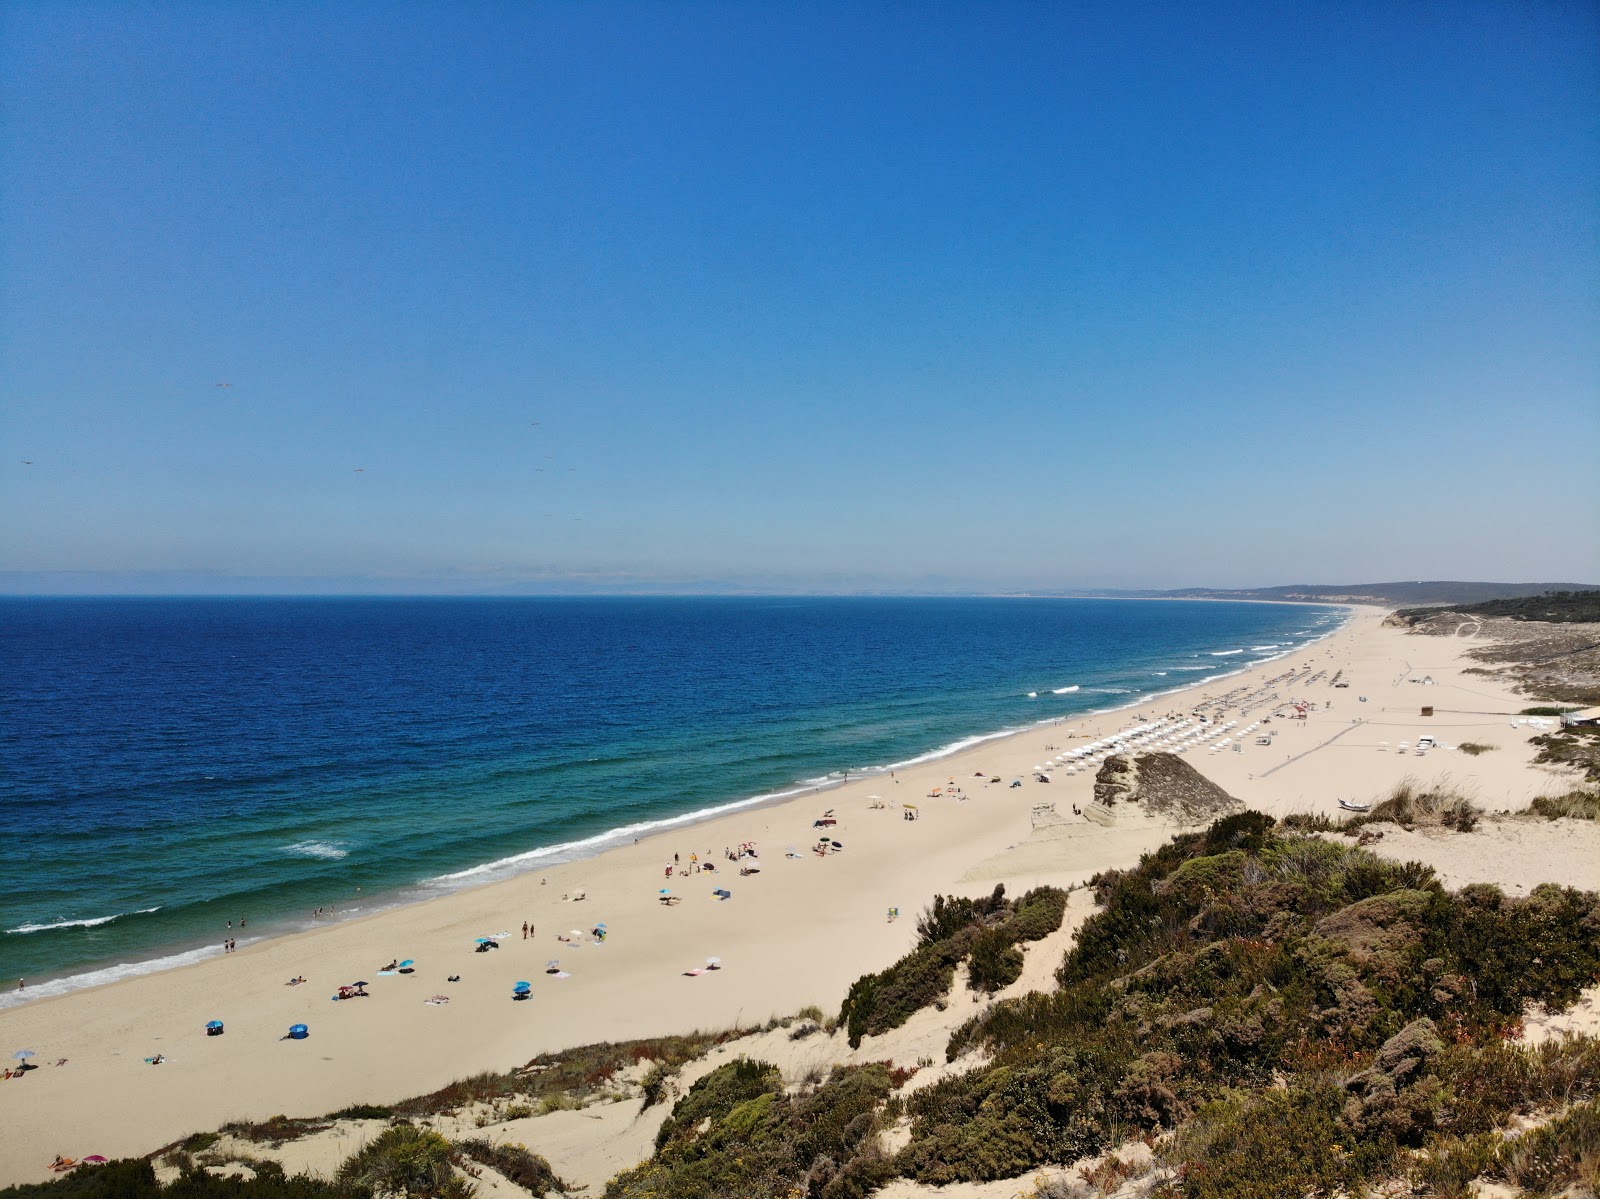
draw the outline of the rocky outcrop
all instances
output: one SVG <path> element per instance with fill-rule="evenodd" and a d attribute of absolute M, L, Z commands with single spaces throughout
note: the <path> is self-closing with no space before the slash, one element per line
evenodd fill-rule
<path fill-rule="evenodd" d="M 1094 785 L 1094 805 L 1113 812 L 1122 805 L 1137 805 L 1147 812 L 1172 816 L 1185 822 L 1208 822 L 1237 807 L 1239 802 L 1176 755 L 1165 753 L 1151 753 L 1135 756 L 1113 755 L 1102 765 Z"/>

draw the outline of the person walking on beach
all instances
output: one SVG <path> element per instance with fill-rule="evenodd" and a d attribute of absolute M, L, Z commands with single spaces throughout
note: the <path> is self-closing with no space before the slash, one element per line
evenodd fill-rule
<path fill-rule="evenodd" d="M 522 939 L 528 939 L 529 929 L 529 925 L 527 921 L 524 921 L 522 925 Z"/>

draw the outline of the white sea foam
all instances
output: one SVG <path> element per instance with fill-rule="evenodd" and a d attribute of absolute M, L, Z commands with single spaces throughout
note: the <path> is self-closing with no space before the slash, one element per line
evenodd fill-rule
<path fill-rule="evenodd" d="M 1225 656 L 1230 656 L 1240 654 L 1246 652 L 1242 649 L 1233 649 L 1224 651 L 1214 651 L 1209 655 L 1218 657 Z"/>
<path fill-rule="evenodd" d="M 160 910 L 160 905 L 149 908 L 95 918 L 75 920 L 65 919 L 50 923 L 32 923 L 5 930 L 6 934 L 27 934 L 58 929 L 77 927 L 93 927 L 106 924 L 129 915 L 146 914 Z"/>
<path fill-rule="evenodd" d="M 1059 695 L 1073 693 L 1081 690 L 1077 684 L 1069 686 L 1053 689 L 1051 693 Z"/>
<path fill-rule="evenodd" d="M 737 810 L 772 803 L 838 783 L 842 775 L 835 773 L 796 787 L 697 810 L 682 815 L 625 826 L 587 838 L 537 849 L 434 878 L 395 896 L 394 903 L 379 901 L 375 908 L 349 909 L 350 916 L 421 900 L 444 891 L 485 884 L 536 867 L 593 856 L 609 846 L 660 830 L 706 821 Z M 206 947 L 158 958 L 123 964 L 36 984 L 21 992 L 0 991 L 0 1009 L 126 978 L 184 966 L 219 955 L 220 947 Z M 1062 723 L 1066 720 L 1136 707 L 1162 695 L 1180 693 L 1253 668 L 1227 671 L 1160 692 L 1137 694 L 1130 688 L 1092 687 L 1087 691 L 1135 697 L 1129 700 L 1069 717 L 1057 717 L 1031 722 L 1032 726 Z M 900 762 L 850 772 L 853 777 L 886 773 L 956 754 L 980 744 L 1013 736 L 1024 728 L 1016 727 L 970 736 Z M 308 841 L 284 848 L 314 857 L 338 858 L 349 851 L 323 842 Z M 120 917 L 112 916 L 89 921 L 63 921 L 56 925 L 26 925 L 8 932 L 31 932 L 53 927 L 101 924 Z M 1333 627 L 1307 633 L 1310 640 L 1320 640 L 1338 631 L 1345 624 L 1341 618 Z M 1187 673 L 1215 668 L 1207 666 L 1178 666 L 1169 669 Z M 1214 656 L 1244 652 L 1238 649 Z"/>
<path fill-rule="evenodd" d="M 283 852 L 300 856 L 331 860 L 337 860 L 348 856 L 349 850 L 335 843 L 312 840 L 306 840 L 282 847 Z"/>
<path fill-rule="evenodd" d="M 106 984 L 141 975 L 189 965 L 223 953 L 220 945 L 195 949 L 176 954 L 135 962 L 126 963 L 29 985 L 25 990 L 0 992 L 0 1009 L 16 1006 L 38 999 L 48 998 L 84 988 Z"/>
<path fill-rule="evenodd" d="M 1252 651 L 1268 651 L 1280 648 L 1278 643 L 1259 645 L 1250 647 Z"/>

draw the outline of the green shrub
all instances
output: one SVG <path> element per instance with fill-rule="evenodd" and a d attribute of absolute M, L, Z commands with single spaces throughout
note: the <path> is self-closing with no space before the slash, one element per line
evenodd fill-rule
<path fill-rule="evenodd" d="M 330 1120 L 353 1119 L 388 1119 L 395 1115 L 394 1109 L 385 1105 L 357 1104 L 330 1114 L 324 1119 Z"/>
<path fill-rule="evenodd" d="M 1169 1161 L 1180 1168 L 1179 1193 L 1187 1199 L 1272 1199 L 1346 1191 L 1393 1160 L 1387 1146 L 1353 1145 L 1340 1119 L 1344 1092 L 1330 1083 L 1230 1097 L 1204 1107 L 1169 1152 Z"/>
<path fill-rule="evenodd" d="M 1498 1134 L 1484 1133 L 1466 1137 L 1439 1138 L 1429 1143 L 1426 1154 L 1414 1162 L 1410 1171 L 1410 1182 L 1432 1199 L 1472 1199 L 1477 1193 L 1473 1180 L 1498 1173 L 1503 1149 L 1503 1140 Z"/>
<path fill-rule="evenodd" d="M 972 940 L 969 961 L 969 986 L 974 991 L 992 993 L 1010 985 L 1020 977 L 1024 964 L 1024 955 L 1002 927 L 982 931 Z"/>
<path fill-rule="evenodd" d="M 846 1026 L 850 1046 L 858 1048 L 864 1035 L 879 1035 L 903 1024 L 915 1013 L 947 994 L 953 981 L 955 966 L 961 955 L 953 940 L 944 940 L 920 947 L 884 971 L 863 976 L 850 989 L 841 1009 L 839 1022 Z"/>
<path fill-rule="evenodd" d="M 1470 756 L 1478 756 L 1484 753 L 1497 750 L 1498 746 L 1490 744 L 1465 741 L 1458 744 L 1457 748 L 1462 752 Z"/>
<path fill-rule="evenodd" d="M 386 1130 L 342 1164 L 335 1180 L 342 1190 L 372 1196 L 406 1196 L 418 1199 L 466 1199 L 475 1189 L 455 1174 L 452 1165 L 455 1152 L 450 1142 L 437 1132 L 408 1125 L 398 1125 Z"/>
<path fill-rule="evenodd" d="M 1576 1106 L 1557 1118 L 1525 1134 L 1507 1146 L 1503 1155 L 1502 1173 L 1507 1180 L 1536 1196 L 1554 1195 L 1574 1186 L 1586 1188 L 1592 1194 L 1600 1183 L 1600 1104 L 1592 1102 Z"/>
<path fill-rule="evenodd" d="M 1528 811 L 1549 820 L 1564 818 L 1595 820 L 1600 820 L 1600 792 L 1574 790 L 1560 796 L 1538 796 L 1531 802 Z"/>
<path fill-rule="evenodd" d="M 730 1063 L 707 1076 L 673 1109 L 673 1130 L 650 1161 L 615 1177 L 605 1188 L 608 1199 L 656 1196 L 710 1199 L 806 1194 L 824 1199 L 863 1199 L 894 1174 L 891 1166 L 876 1149 L 879 1111 L 890 1089 L 890 1073 L 883 1063 L 837 1069 L 823 1084 L 793 1097 L 784 1094 L 775 1072 L 760 1063 Z"/>
<path fill-rule="evenodd" d="M 301 1175 L 288 1176 L 274 1163 L 261 1163 L 261 1172 L 254 1178 L 213 1175 L 203 1171 L 187 1170 L 166 1187 L 158 1185 L 149 1159 L 125 1159 L 76 1171 L 47 1182 L 0 1189 L 3 1199 L 349 1199 L 344 1193 L 331 1184 Z"/>
<path fill-rule="evenodd" d="M 1418 827 L 1442 827 L 1468 833 L 1477 826 L 1482 811 L 1463 795 L 1440 787 L 1421 788 L 1414 779 L 1407 778 L 1398 784 L 1389 796 L 1374 806 L 1371 811 L 1347 822 L 1346 829 L 1373 823 L 1388 822 L 1396 823 L 1409 830 Z"/>
<path fill-rule="evenodd" d="M 740 1058 L 719 1067 L 697 1081 L 677 1104 L 658 1130 L 655 1144 L 658 1152 L 670 1142 L 693 1139 L 701 1122 L 708 1119 L 715 1121 L 725 1118 L 734 1107 L 765 1094 L 782 1090 L 782 1080 L 777 1068 L 766 1062 Z"/>
<path fill-rule="evenodd" d="M 458 1148 L 465 1155 L 475 1161 L 493 1168 L 505 1178 L 536 1196 L 542 1196 L 551 1191 L 565 1191 L 570 1188 L 552 1169 L 544 1158 L 529 1151 L 526 1146 L 519 1144 L 494 1144 L 484 1139 L 470 1139 L 459 1143 Z"/>

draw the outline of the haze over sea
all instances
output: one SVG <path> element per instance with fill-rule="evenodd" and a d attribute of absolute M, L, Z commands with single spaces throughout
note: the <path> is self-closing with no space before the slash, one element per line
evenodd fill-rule
<path fill-rule="evenodd" d="M 11 861 L 0 882 L 0 977 L 29 978 L 28 998 L 219 952 L 228 921 L 250 921 L 240 940 L 306 926 L 319 906 L 345 917 L 577 857 L 678 821 L 939 753 L 1006 730 L 1139 701 L 1274 657 L 1338 626 L 1339 609 L 1298 605 L 1099 600 L 854 598 L 352 599 L 59 599 L 1 599 L 0 798 Z M 687 834 L 662 846 L 705 849 Z"/>

